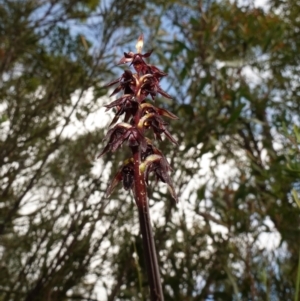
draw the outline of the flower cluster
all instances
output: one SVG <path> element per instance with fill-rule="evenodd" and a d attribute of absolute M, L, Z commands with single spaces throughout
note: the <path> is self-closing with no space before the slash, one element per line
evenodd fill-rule
<path fill-rule="evenodd" d="M 108 132 L 105 138 L 108 142 L 98 157 L 100 157 L 109 151 L 115 152 L 125 141 L 131 149 L 138 149 L 139 155 L 139 173 L 141 173 L 147 185 L 149 181 L 149 174 L 154 173 L 157 182 L 159 180 L 167 184 L 173 198 L 177 201 L 177 197 L 169 174 L 171 167 L 161 151 L 154 146 L 151 140 L 145 137 L 145 131 L 149 129 L 153 131 L 155 139 L 160 140 L 163 134 L 173 143 L 177 144 L 176 140 L 172 136 L 166 128 L 167 124 L 163 118 L 177 119 L 177 117 L 166 109 L 158 108 L 153 105 L 146 102 L 146 98 L 150 96 L 153 101 L 158 94 L 170 99 L 172 97 L 160 88 L 160 80 L 167 75 L 156 67 L 146 63 L 144 59 L 150 57 L 152 51 L 142 54 L 141 52 L 143 45 L 143 35 L 141 35 L 138 40 L 136 47 L 137 53 L 130 52 L 124 53 L 124 57 L 120 60 L 119 64 L 129 63 L 134 68 L 135 74 L 129 70 L 125 70 L 121 77 L 107 84 L 106 88 L 118 84 L 110 96 L 115 95 L 122 91 L 122 96 L 105 106 L 107 110 L 111 109 L 115 109 L 115 116 L 110 125 L 111 129 Z M 124 162 L 123 166 L 119 170 L 107 190 L 106 195 L 109 196 L 118 183 L 122 181 L 125 190 L 134 189 L 137 177 L 135 174 L 134 159 L 130 158 Z M 119 119 L 124 114 L 123 122 L 117 123 Z"/>

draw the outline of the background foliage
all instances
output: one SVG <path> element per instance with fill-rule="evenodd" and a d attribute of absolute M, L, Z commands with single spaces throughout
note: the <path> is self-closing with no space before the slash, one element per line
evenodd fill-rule
<path fill-rule="evenodd" d="M 148 289 L 136 211 L 132 196 L 117 190 L 111 200 L 103 199 L 103 193 L 112 174 L 126 154 L 120 152 L 97 161 L 95 157 L 100 152 L 109 116 L 102 107 L 107 101 L 107 91 L 100 86 L 117 76 L 121 69 L 113 67 L 124 51 L 134 50 L 133 43 L 141 32 L 145 33 L 146 50 L 155 48 L 151 62 L 170 74 L 163 84 L 175 100 L 158 99 L 160 104 L 181 117 L 178 122 L 172 122 L 169 127 L 181 145 L 175 149 L 166 142 L 162 148 L 174 168 L 173 179 L 182 200 L 176 207 L 164 186 L 149 188 L 150 202 L 166 300 L 298 300 L 296 294 L 300 239 L 300 212 L 295 201 L 300 191 L 299 146 L 300 106 L 299 57 L 300 2 L 295 0 L 271 1 L 261 9 L 250 2 L 209 1 L 69 0 L 7 0 L 0 2 L 0 224 L 0 300 L 52 301 L 91 300 L 147 300 Z"/>

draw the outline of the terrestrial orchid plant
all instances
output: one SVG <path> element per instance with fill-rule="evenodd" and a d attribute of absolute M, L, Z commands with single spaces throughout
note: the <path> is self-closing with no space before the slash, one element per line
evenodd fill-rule
<path fill-rule="evenodd" d="M 159 94 L 166 98 L 172 97 L 160 88 L 160 80 L 167 75 L 156 67 L 146 63 L 144 59 L 150 57 L 152 51 L 142 54 L 143 42 L 143 34 L 138 39 L 136 46 L 137 52 L 124 52 L 124 57 L 120 60 L 119 64 L 131 63 L 136 73 L 129 70 L 125 70 L 122 76 L 106 85 L 105 87 L 109 87 L 118 84 L 110 96 L 117 94 L 122 91 L 123 95 L 106 106 L 107 110 L 115 108 L 115 116 L 112 121 L 108 132 L 105 138 L 108 142 L 98 157 L 101 157 L 109 151 L 115 152 L 126 141 L 132 152 L 132 157 L 126 160 L 113 179 L 106 192 L 108 198 L 119 182 L 122 182 L 125 190 L 132 190 L 139 213 L 139 218 L 142 236 L 150 290 L 151 300 L 163 300 L 162 290 L 158 265 L 153 237 L 148 203 L 146 186 L 149 184 L 149 174 L 154 173 L 157 182 L 159 180 L 167 184 L 170 192 L 174 200 L 178 201 L 171 179 L 169 175 L 171 168 L 167 160 L 161 151 L 155 147 L 152 141 L 144 135 L 148 129 L 153 131 L 155 139 L 161 141 L 163 133 L 173 144 L 178 144 L 166 128 L 167 124 L 163 118 L 178 119 L 175 115 L 163 108 L 158 108 L 147 102 L 147 97 L 153 100 Z M 121 115 L 125 115 L 123 122 L 117 123 Z"/>

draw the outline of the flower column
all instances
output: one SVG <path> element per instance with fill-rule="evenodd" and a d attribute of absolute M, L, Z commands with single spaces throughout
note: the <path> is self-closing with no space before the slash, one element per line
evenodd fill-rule
<path fill-rule="evenodd" d="M 127 69 L 120 78 L 106 85 L 106 88 L 118 83 L 118 85 L 110 96 L 118 93 L 122 91 L 124 95 L 106 106 L 107 110 L 112 108 L 116 108 L 116 114 L 110 126 L 115 126 L 109 130 L 106 136 L 108 143 L 100 154 L 99 157 L 110 151 L 116 151 L 126 140 L 132 151 L 132 157 L 125 161 L 124 164 L 117 173 L 107 190 L 106 195 L 109 196 L 120 181 L 123 181 L 123 187 L 127 190 L 132 189 L 138 209 L 140 225 L 143 241 L 144 251 L 150 288 L 151 300 L 163 301 L 163 297 L 158 264 L 152 230 L 147 195 L 146 185 L 148 185 L 149 174 L 154 173 L 157 181 L 159 180 L 167 184 L 173 198 L 177 201 L 177 197 L 169 174 L 171 167 L 160 150 L 155 147 L 150 139 L 146 138 L 145 131 L 149 129 L 153 130 L 155 139 L 160 140 L 163 133 L 172 143 L 177 144 L 176 140 L 173 138 L 166 128 L 167 123 L 163 120 L 162 116 L 174 119 L 178 119 L 175 115 L 164 109 L 156 107 L 146 102 L 146 98 L 149 96 L 154 100 L 158 93 L 167 98 L 171 98 L 168 94 L 161 89 L 159 83 L 162 77 L 168 75 L 161 71 L 155 66 L 147 64 L 143 59 L 150 56 L 152 51 L 141 55 L 143 44 L 143 37 L 141 34 L 136 45 L 137 53 L 130 52 L 125 53 L 119 64 L 130 63 L 135 68 L 136 74 Z M 124 122 L 116 123 L 121 115 L 124 115 Z"/>

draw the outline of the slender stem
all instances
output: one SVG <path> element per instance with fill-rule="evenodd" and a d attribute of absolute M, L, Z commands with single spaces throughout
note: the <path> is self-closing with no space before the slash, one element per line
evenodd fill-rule
<path fill-rule="evenodd" d="M 134 168 L 135 180 L 134 191 L 136 203 L 138 208 L 140 225 L 141 230 L 147 271 L 150 290 L 151 301 L 162 301 L 164 300 L 163 296 L 158 263 L 157 258 L 156 251 L 152 229 L 150 216 L 149 205 L 148 206 L 146 187 L 144 178 L 139 169 L 140 161 L 140 152 L 139 147 L 132 147 L 134 162 Z"/>
<path fill-rule="evenodd" d="M 299 296 L 300 280 L 300 249 L 299 251 L 298 267 L 296 282 L 295 295 L 295 301 L 298 301 L 299 300 Z"/>

